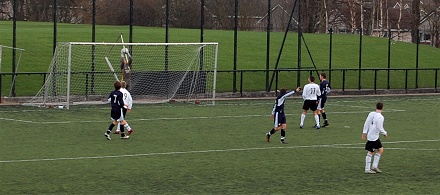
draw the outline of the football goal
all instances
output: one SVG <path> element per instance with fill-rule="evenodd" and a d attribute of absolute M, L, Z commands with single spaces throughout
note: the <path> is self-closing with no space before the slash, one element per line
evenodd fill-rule
<path fill-rule="evenodd" d="M 109 93 L 114 89 L 113 84 L 116 80 L 129 82 L 128 89 L 131 93 L 135 103 L 162 103 L 172 101 L 201 102 L 214 104 L 215 95 L 218 43 L 101 43 L 79 42 L 58 43 L 44 84 L 35 97 L 24 105 L 49 106 L 62 106 L 68 109 L 70 105 L 81 104 L 95 104 L 107 100 Z"/>

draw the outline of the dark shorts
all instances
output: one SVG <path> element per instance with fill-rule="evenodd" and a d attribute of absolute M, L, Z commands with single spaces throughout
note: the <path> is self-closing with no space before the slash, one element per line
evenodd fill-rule
<path fill-rule="evenodd" d="M 373 152 L 378 149 L 383 147 L 381 142 L 380 139 L 375 140 L 377 141 L 367 141 L 366 145 L 365 146 L 365 150 L 372 152 Z"/>
<path fill-rule="evenodd" d="M 112 108 L 111 113 L 111 118 L 112 120 L 116 120 L 120 121 L 118 120 L 123 119 L 123 116 L 121 115 L 122 113 L 120 108 Z"/>
<path fill-rule="evenodd" d="M 303 105 L 302 109 L 306 110 L 310 110 L 309 109 L 313 111 L 316 111 L 317 107 L 317 100 L 305 100 Z"/>
<path fill-rule="evenodd" d="M 277 111 L 274 115 L 274 127 L 278 127 L 282 125 L 282 124 L 286 124 L 286 118 L 284 113 L 278 113 Z"/>

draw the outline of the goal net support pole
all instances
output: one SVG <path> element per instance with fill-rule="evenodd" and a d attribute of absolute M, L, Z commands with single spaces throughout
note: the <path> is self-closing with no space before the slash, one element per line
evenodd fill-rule
<path fill-rule="evenodd" d="M 12 61 L 10 61 L 6 58 L 3 57 L 4 53 L 6 55 L 14 55 L 18 50 L 18 58 L 17 60 L 14 56 L 12 60 L 16 61 L 15 62 L 15 67 L 12 68 L 12 72 L 10 73 L 17 73 L 21 60 L 24 49 L 20 48 L 11 47 L 2 45 L 0 45 L 0 72 L 5 72 L 1 70 L 6 68 L 3 66 L 2 68 L 2 62 L 6 61 L 6 64 L 10 64 L 9 63 L 13 64 Z M 12 77 L 10 89 L 8 96 L 11 98 L 15 96 L 15 92 L 16 76 L 15 74 L 12 74 Z M 3 78 L 2 79 L 2 75 L 0 75 L 0 85 L 2 84 L 1 82 Z M 1 90 L 0 92 L 0 97 L 2 96 Z M 7 59 L 3 61 L 2 58 Z M 2 103 L 2 100 L 0 99 L 0 103 Z"/>

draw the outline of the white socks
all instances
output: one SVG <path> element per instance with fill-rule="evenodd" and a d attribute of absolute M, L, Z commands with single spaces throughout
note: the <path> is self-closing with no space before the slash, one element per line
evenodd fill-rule
<path fill-rule="evenodd" d="M 120 123 L 118 121 L 116 132 L 119 132 L 120 130 Z"/>
<path fill-rule="evenodd" d="M 319 116 L 318 115 L 314 115 L 316 125 L 319 127 L 320 127 Z"/>
<path fill-rule="evenodd" d="M 127 124 L 125 124 L 124 127 L 127 131 L 131 130 L 131 127 Z M 118 123 L 117 130 L 116 129 L 117 132 L 120 131 L 120 123 Z"/>
<path fill-rule="evenodd" d="M 128 124 L 128 123 L 124 125 L 125 129 L 127 129 L 128 132 L 129 130 L 130 132 L 131 128 Z"/>
<path fill-rule="evenodd" d="M 372 155 L 368 153 L 367 152 L 366 159 L 366 163 L 365 170 L 368 171 L 371 169 L 371 165 Z"/>
<path fill-rule="evenodd" d="M 369 170 L 373 168 L 378 168 L 378 166 L 381 155 L 376 153 L 375 155 L 374 153 L 374 157 L 372 165 L 371 163 L 372 159 L 372 155 L 368 153 L 367 154 L 366 159 L 366 163 L 365 170 Z"/>
<path fill-rule="evenodd" d="M 304 122 L 304 120 L 306 116 L 305 114 L 301 114 L 301 117 L 300 126 L 303 126 Z"/>
<path fill-rule="evenodd" d="M 381 155 L 376 153 L 374 156 L 372 167 L 373 168 L 378 168 L 378 166 Z"/>
<path fill-rule="evenodd" d="M 300 124 L 301 128 L 304 124 L 304 121 L 306 117 L 306 115 L 305 114 L 301 114 L 301 119 Z M 318 115 L 314 115 L 315 123 L 317 126 L 320 126 L 319 120 L 319 116 Z"/>

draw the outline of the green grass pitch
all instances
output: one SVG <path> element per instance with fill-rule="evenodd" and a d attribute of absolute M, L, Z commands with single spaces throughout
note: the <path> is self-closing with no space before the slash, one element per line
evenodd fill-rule
<path fill-rule="evenodd" d="M 53 23 L 43 22 L 30 22 L 17 22 L 17 47 L 24 50 L 17 72 L 46 72 L 50 66 L 53 53 Z M 267 36 L 266 32 L 246 31 L 238 31 L 236 70 L 266 70 L 266 64 Z M 351 34 L 334 34 L 332 46 L 332 69 L 359 68 L 359 35 Z M 312 60 L 303 42 L 301 56 L 301 68 L 313 68 L 312 59 L 318 69 L 329 69 L 330 36 L 326 34 L 305 33 L 303 35 L 310 52 Z M 218 71 L 234 70 L 234 32 L 230 30 L 206 30 L 204 36 L 204 42 L 219 42 L 218 65 Z M 388 68 L 388 39 L 376 37 L 363 36 L 362 55 L 362 68 Z M 393 43 L 390 50 L 390 68 L 416 68 L 416 44 L 398 41 Z M 57 27 L 57 42 L 91 42 L 91 25 L 85 24 L 71 24 L 59 23 Z M 298 57 L 297 34 L 289 31 L 278 66 L 279 69 L 293 69 L 298 68 L 297 61 Z M 16 78 L 16 92 L 18 96 L 32 96 L 36 94 L 44 82 L 44 75 L 21 75 Z M 135 26 L 133 30 L 133 43 L 160 43 L 165 41 L 165 28 L 155 28 Z M 96 42 L 114 42 L 123 31 L 124 37 L 128 41 L 128 26 L 118 26 L 96 25 Z M 420 45 L 418 63 L 418 68 L 438 68 L 440 60 L 440 49 L 425 45 Z M 243 76 L 243 91 L 262 91 L 266 89 L 266 72 L 245 72 Z M 172 28 L 169 32 L 169 42 L 200 42 L 200 29 L 184 29 Z M 269 69 L 274 70 L 284 36 L 284 32 L 272 32 L 270 42 Z M 233 81 L 233 73 L 219 72 L 217 76 L 216 92 L 227 92 L 232 91 Z M 0 45 L 12 46 L 12 21 L 0 21 Z M 435 70 L 420 70 L 419 75 L 418 88 L 435 88 Z M 405 89 L 405 71 L 390 71 L 390 89 Z M 280 84 L 287 88 L 297 88 L 297 72 L 285 72 L 280 74 Z M 1 72 L 7 73 L 12 71 L 12 53 L 10 49 L 3 49 Z M 373 89 L 374 85 L 374 71 L 362 71 L 361 80 L 362 89 Z M 348 71 L 346 76 L 345 89 L 358 89 L 358 71 Z M 334 71 L 331 78 L 332 89 L 342 89 L 343 71 Z M 377 88 L 382 89 L 387 89 L 387 71 L 378 71 Z M 2 92 L 3 96 L 9 96 L 12 77 L 8 75 L 3 77 Z M 415 71 L 408 71 L 408 88 L 415 89 Z M 310 72 L 302 72 L 301 79 L 301 86 L 306 82 Z M 242 78 L 237 74 L 237 83 Z M 136 56 L 133 57 L 136 62 Z"/>
<path fill-rule="evenodd" d="M 279 143 L 279 133 L 272 136 L 270 144 L 264 141 L 265 133 L 271 129 L 273 122 L 269 119 L 274 99 L 217 101 L 215 106 L 178 103 L 147 105 L 135 104 L 127 119 L 134 131 L 129 140 L 121 140 L 114 134 L 111 141 L 106 140 L 103 134 L 110 123 L 109 105 L 73 106 L 71 110 L 51 109 L 17 106 L 0 106 L 0 120 L 2 124 L 0 140 L 0 194 L 208 194 L 385 194 L 439 194 L 440 169 L 439 165 L 440 145 L 439 120 L 435 109 L 440 107 L 440 96 L 421 95 L 421 96 L 373 97 L 329 97 L 326 109 L 331 126 L 317 130 L 313 128 L 313 118 L 310 112 L 306 117 L 304 130 L 299 128 L 302 100 L 298 95 L 286 100 L 287 130 L 286 144 Z M 384 101 L 385 128 L 389 134 L 388 138 L 381 137 L 385 150 L 379 165 L 383 173 L 372 175 L 364 174 L 365 155 L 364 142 L 361 137 L 363 123 L 369 111 L 373 111 L 376 101 Z"/>

